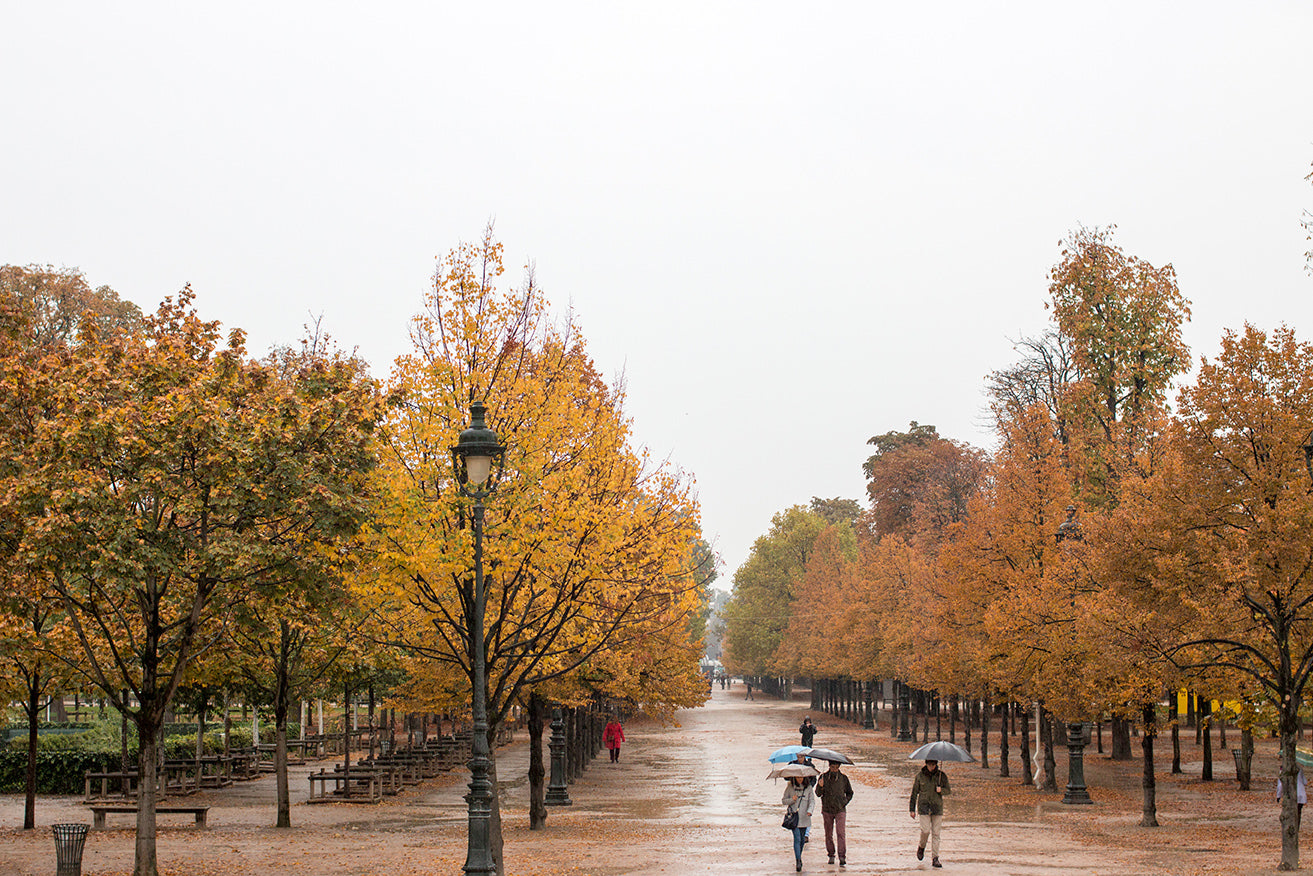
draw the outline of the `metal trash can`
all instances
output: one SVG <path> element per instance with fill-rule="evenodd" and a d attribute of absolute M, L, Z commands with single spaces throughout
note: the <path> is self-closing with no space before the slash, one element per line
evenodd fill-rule
<path fill-rule="evenodd" d="M 57 856 L 57 876 L 81 876 L 81 865 L 85 841 L 89 826 L 84 823 L 53 824 Z"/>

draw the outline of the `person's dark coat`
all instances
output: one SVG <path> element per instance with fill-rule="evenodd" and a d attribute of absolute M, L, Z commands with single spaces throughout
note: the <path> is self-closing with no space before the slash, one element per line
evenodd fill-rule
<path fill-rule="evenodd" d="M 817 789 L 817 796 L 822 800 L 822 813 L 836 814 L 845 810 L 853 795 L 851 783 L 846 775 L 838 771 L 827 770 L 818 778 Z"/>
<path fill-rule="evenodd" d="M 943 815 L 943 796 L 950 794 L 949 780 L 941 768 L 932 772 L 922 767 L 914 781 L 909 802 L 909 811 L 921 815 Z"/>

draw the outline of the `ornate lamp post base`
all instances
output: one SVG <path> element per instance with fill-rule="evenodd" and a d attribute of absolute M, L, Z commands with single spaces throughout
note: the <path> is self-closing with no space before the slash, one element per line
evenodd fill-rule
<path fill-rule="evenodd" d="M 905 683 L 899 681 L 898 686 L 899 708 L 899 722 L 898 741 L 914 741 L 916 737 L 909 725 L 909 714 L 911 706 L 909 689 Z"/>
<path fill-rule="evenodd" d="M 1067 727 L 1067 741 L 1069 757 L 1069 779 L 1062 802 L 1064 804 L 1092 804 L 1093 802 L 1086 787 L 1083 766 L 1083 750 L 1085 746 L 1084 731 L 1084 724 L 1080 722 L 1068 722 Z"/>
<path fill-rule="evenodd" d="M 550 780 L 545 796 L 544 803 L 549 806 L 572 805 L 567 788 L 565 754 L 565 729 L 560 706 L 554 706 L 551 727 L 551 736 L 549 744 L 551 765 Z"/>

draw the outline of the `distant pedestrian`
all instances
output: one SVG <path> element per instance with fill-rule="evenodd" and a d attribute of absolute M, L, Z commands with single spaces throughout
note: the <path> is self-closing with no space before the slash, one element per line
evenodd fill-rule
<path fill-rule="evenodd" d="M 846 866 L 846 807 L 853 797 L 853 791 L 849 778 L 840 771 L 840 764 L 830 761 L 828 770 L 819 777 L 816 792 L 821 801 L 828 863 L 835 863 L 836 850 L 840 866 Z"/>
<path fill-rule="evenodd" d="M 619 762 L 620 748 L 625 739 L 623 728 L 619 720 L 613 717 L 604 728 L 603 739 L 605 747 L 609 750 L 611 763 Z"/>
<path fill-rule="evenodd" d="M 811 747 L 817 731 L 816 727 L 812 722 L 809 716 L 805 716 L 799 730 L 801 737 L 801 744 L 806 747 Z"/>
<path fill-rule="evenodd" d="M 807 779 L 800 777 L 794 777 L 789 779 L 781 802 L 785 805 L 785 814 L 786 820 L 791 813 L 797 815 L 792 827 L 793 847 L 795 855 L 796 871 L 802 871 L 802 852 L 807 840 L 811 825 L 811 816 L 815 802 L 815 795 Z"/>
<path fill-rule="evenodd" d="M 1306 802 L 1306 786 L 1305 777 L 1302 768 L 1298 768 L 1296 786 L 1297 807 L 1296 832 L 1299 831 L 1302 820 L 1302 810 Z M 1280 776 L 1278 776 L 1276 787 L 1276 799 L 1279 804 L 1281 801 L 1283 786 Z"/>
<path fill-rule="evenodd" d="M 909 802 L 909 813 L 914 820 L 920 817 L 920 835 L 916 854 L 917 860 L 923 860 L 927 839 L 931 839 L 932 868 L 941 868 L 939 854 L 943 812 L 943 797 L 951 792 L 946 774 L 938 768 L 938 761 L 928 760 L 915 777 Z"/>
<path fill-rule="evenodd" d="M 746 692 L 745 699 L 750 700 L 754 700 L 753 691 L 753 684 L 751 680 L 745 678 Z"/>

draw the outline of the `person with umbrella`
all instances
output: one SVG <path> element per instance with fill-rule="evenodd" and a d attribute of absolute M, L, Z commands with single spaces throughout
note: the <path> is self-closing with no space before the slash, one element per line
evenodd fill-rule
<path fill-rule="evenodd" d="M 938 760 L 926 759 L 925 764 L 915 777 L 909 802 L 909 814 L 914 820 L 920 817 L 920 836 L 916 854 L 918 860 L 923 860 L 927 839 L 931 840 L 932 868 L 942 867 L 939 857 L 943 810 L 943 797 L 951 792 L 946 774 L 938 768 Z"/>
<path fill-rule="evenodd" d="M 805 747 L 812 747 L 817 730 L 816 726 L 811 720 L 809 716 L 804 716 L 803 722 L 800 726 L 799 730 L 801 737 L 801 744 Z"/>
<path fill-rule="evenodd" d="M 795 870 L 800 872 L 802 868 L 801 854 L 811 826 L 811 816 L 815 803 L 815 795 L 810 783 L 808 773 L 814 774 L 815 770 L 805 764 L 792 764 L 780 769 L 790 774 L 781 802 L 785 807 L 785 823 L 791 826 L 795 859 Z"/>
<path fill-rule="evenodd" d="M 840 771 L 840 762 L 852 763 L 847 757 L 826 749 L 813 748 L 809 753 L 810 757 L 829 761 L 829 769 L 818 778 L 816 793 L 821 799 L 828 863 L 834 863 L 837 850 L 840 866 L 846 866 L 846 807 L 853 797 L 852 786 L 847 776 Z"/>

